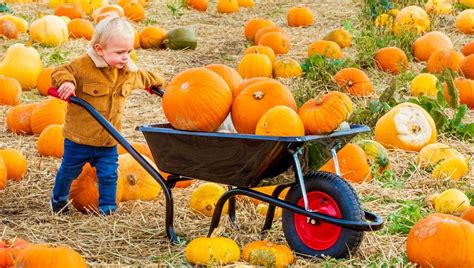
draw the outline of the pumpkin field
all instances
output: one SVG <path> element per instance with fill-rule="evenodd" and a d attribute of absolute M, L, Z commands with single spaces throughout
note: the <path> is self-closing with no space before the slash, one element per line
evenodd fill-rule
<path fill-rule="evenodd" d="M 200 265 L 213 267 L 474 267 L 474 1 L 469 0 L 147 0 L 6 0 L 0 7 L 0 267 L 183 267 Z M 174 245 L 167 239 L 165 227 L 166 201 L 160 185 L 120 145 L 116 212 L 107 216 L 98 213 L 98 184 L 95 169 L 87 165 L 72 185 L 67 213 L 54 215 L 50 207 L 52 188 L 63 154 L 64 139 L 62 130 L 68 103 L 47 95 L 53 69 L 85 53 L 96 25 L 109 16 L 126 17 L 135 30 L 134 49 L 130 57 L 138 67 L 161 75 L 165 80 L 163 97 L 138 89 L 131 91 L 122 114 L 122 135 L 155 167 L 154 159 L 138 126 L 169 122 L 178 130 L 282 136 L 327 135 L 366 124 L 371 130 L 357 135 L 336 154 L 344 183 L 353 187 L 362 209 L 383 217 L 384 225 L 380 230 L 365 232 L 361 242 L 340 256 L 312 256 L 296 253 L 285 235 L 281 208 L 277 209 L 271 230 L 261 232 L 269 204 L 244 196 L 236 198 L 236 226 L 230 221 L 225 207 L 221 220 L 210 239 L 206 238 L 215 204 L 229 186 L 197 179 L 181 181 L 172 189 L 174 204 L 174 227 L 179 241 Z M 315 145 L 307 142 L 301 158 L 303 174 L 320 171 L 336 173 L 335 160 L 323 161 L 314 152 Z M 308 219 L 303 224 L 322 232 L 314 235 L 323 240 L 334 235 L 323 232 L 335 229 Z M 281 182 L 295 181 L 294 169 L 290 168 L 275 178 Z M 273 185 L 260 185 L 254 190 L 271 195 Z M 232 129 L 217 129 L 226 120 L 232 119 Z M 285 199 L 286 190 L 279 197 Z"/>

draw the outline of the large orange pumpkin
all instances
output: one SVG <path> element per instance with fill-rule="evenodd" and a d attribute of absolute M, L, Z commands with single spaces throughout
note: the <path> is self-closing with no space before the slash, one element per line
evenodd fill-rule
<path fill-rule="evenodd" d="M 64 3 L 56 7 L 55 11 L 55 15 L 58 16 L 65 16 L 70 18 L 71 19 L 81 18 L 82 14 L 84 13 L 80 5 L 76 3 Z"/>
<path fill-rule="evenodd" d="M 375 139 L 386 147 L 393 148 L 397 148 L 409 151 L 419 151 L 426 145 L 436 142 L 437 134 L 437 130 L 434 122 L 431 116 L 421 107 L 416 104 L 406 102 L 398 105 L 397 105 L 379 119 L 375 126 Z"/>
<path fill-rule="evenodd" d="M 165 29 L 155 26 L 148 26 L 144 28 L 140 34 L 140 46 L 145 49 L 152 48 L 159 48 L 161 47 L 166 36 L 167 32 Z"/>
<path fill-rule="evenodd" d="M 18 35 L 18 30 L 17 25 L 13 22 L 9 20 L 0 18 L 0 36 L 4 37 L 8 39 L 16 39 Z"/>
<path fill-rule="evenodd" d="M 87 163 L 78 177 L 72 182 L 70 190 L 70 198 L 74 207 L 78 210 L 83 213 L 87 213 L 89 211 L 98 212 L 99 206 L 99 197 L 98 180 L 95 167 L 91 167 L 89 163 Z M 121 200 L 124 188 L 122 179 L 119 175 L 117 183 L 116 198 L 117 205 Z"/>
<path fill-rule="evenodd" d="M 140 3 L 136 2 L 132 2 L 125 4 L 123 7 L 125 16 L 129 19 L 135 22 L 140 22 L 144 20 L 145 16 L 145 12 L 143 7 Z"/>
<path fill-rule="evenodd" d="M 187 7 L 190 8 L 200 11 L 206 11 L 208 7 L 208 0 L 187 0 Z"/>
<path fill-rule="evenodd" d="M 75 18 L 77 19 L 73 19 L 68 23 L 67 27 L 68 25 L 69 36 L 73 38 L 83 38 L 87 40 L 91 40 L 94 32 L 94 27 L 91 22 L 85 19 L 81 18 Z"/>
<path fill-rule="evenodd" d="M 271 47 L 260 45 L 256 46 L 252 46 L 247 48 L 243 53 L 243 55 L 252 54 L 262 54 L 268 56 L 269 60 L 270 59 L 272 66 L 273 66 L 276 60 L 276 56 L 275 53 Z"/>
<path fill-rule="evenodd" d="M 0 105 L 8 105 L 13 106 L 18 105 L 21 101 L 21 99 L 22 89 L 20 84 L 16 79 L 0 75 Z"/>
<path fill-rule="evenodd" d="M 386 72 L 394 74 L 398 74 L 403 71 L 407 69 L 408 65 L 408 59 L 404 51 L 399 48 L 395 47 L 386 47 L 378 50 L 375 55 L 375 60 L 378 68 Z"/>
<path fill-rule="evenodd" d="M 308 47 L 307 54 L 310 58 L 313 54 L 317 54 L 328 58 L 337 59 L 342 58 L 343 56 L 341 48 L 336 42 L 325 40 L 318 40 L 314 42 Z"/>
<path fill-rule="evenodd" d="M 467 9 L 458 14 L 456 18 L 456 26 L 458 30 L 466 34 L 473 34 L 474 32 L 474 9 Z"/>
<path fill-rule="evenodd" d="M 153 159 L 152 153 L 151 152 L 147 144 L 146 143 L 136 142 L 131 142 L 132 147 L 141 154 L 142 154 L 149 158 L 149 159 Z M 118 155 L 128 153 L 119 143 L 118 148 Z"/>
<path fill-rule="evenodd" d="M 22 179 L 25 175 L 27 171 L 27 161 L 24 155 L 19 151 L 15 149 L 11 148 L 7 148 L 0 151 L 0 157 L 2 157 L 5 163 L 7 170 L 7 178 L 13 180 L 18 181 Z"/>
<path fill-rule="evenodd" d="M 304 136 L 305 132 L 304 125 L 302 121 L 296 112 L 292 109 L 286 106 L 279 105 L 269 109 L 267 112 L 262 115 L 257 124 L 255 132 L 256 135 L 275 136 Z"/>
<path fill-rule="evenodd" d="M 166 117 L 174 128 L 183 130 L 202 131 L 213 132 L 218 128 L 228 115 L 232 102 L 232 93 L 224 79 L 217 74 L 205 68 L 191 68 L 180 73 L 173 78 L 166 87 L 165 94 L 163 98 L 163 110 Z"/>
<path fill-rule="evenodd" d="M 286 106 L 296 111 L 296 103 L 289 89 L 278 81 L 263 81 L 248 86 L 236 97 L 232 104 L 232 109 L 231 114 L 233 123 L 235 128 L 239 133 L 254 134 L 258 122 L 263 115 L 271 108 L 280 105 Z"/>
<path fill-rule="evenodd" d="M 449 68 L 450 69 L 456 72 L 460 70 L 460 65 L 464 58 L 463 54 L 457 51 L 450 49 L 452 50 L 439 49 L 432 53 L 428 60 L 427 64 L 427 68 L 428 72 L 433 73 L 440 73 Z"/>
<path fill-rule="evenodd" d="M 236 89 L 243 81 L 243 80 L 239 73 L 234 69 L 226 65 L 222 64 L 211 64 L 204 67 L 214 72 L 224 79 L 227 84 L 232 92 L 233 97 L 237 96 L 236 95 Z"/>
<path fill-rule="evenodd" d="M 342 122 L 348 119 L 353 110 L 352 106 L 352 102 L 348 95 L 337 91 L 332 91 L 319 98 L 312 98 L 305 103 L 299 108 L 298 113 L 305 126 L 305 131 L 307 135 L 322 134 L 327 134 L 332 132 L 340 126 Z"/>
<path fill-rule="evenodd" d="M 261 28 L 257 31 L 255 35 L 254 42 L 256 44 L 258 44 L 261 37 L 265 34 L 271 32 L 277 32 L 281 33 L 289 42 L 290 37 L 286 30 L 283 28 L 276 26 L 267 26 L 262 28 Z"/>
<path fill-rule="evenodd" d="M 341 27 L 330 32 L 323 37 L 323 40 L 332 41 L 337 43 L 341 48 L 341 49 L 352 46 L 352 38 L 349 32 Z"/>
<path fill-rule="evenodd" d="M 43 69 L 38 77 L 37 82 L 37 89 L 41 96 L 47 96 L 48 94 L 48 90 L 52 85 L 52 81 L 51 76 L 52 72 L 54 69 L 54 67 L 49 67 Z M 81 19 L 76 19 L 79 20 L 83 20 Z"/>
<path fill-rule="evenodd" d="M 122 196 L 120 201 L 139 200 L 148 201 L 157 198 L 161 191 L 161 187 L 155 179 L 133 158 L 129 153 L 119 155 L 119 167 L 118 172 L 121 179 L 124 187 Z M 145 160 L 149 163 L 156 169 L 156 167 L 152 160 L 145 156 L 144 155 Z"/>
<path fill-rule="evenodd" d="M 466 104 L 469 108 L 474 109 L 474 80 L 461 78 L 456 78 L 454 81 L 454 86 L 458 92 L 459 100 L 460 104 Z M 449 101 L 450 101 L 450 97 L 448 91 L 448 89 L 446 83 L 444 85 L 444 92 L 445 98 Z"/>
<path fill-rule="evenodd" d="M 287 54 L 289 50 L 290 46 L 290 42 L 288 38 L 281 33 L 279 32 L 269 32 L 264 34 L 259 38 L 258 46 L 259 45 L 271 47 L 275 54 Z"/>
<path fill-rule="evenodd" d="M 446 214 L 434 213 L 416 222 L 409 233 L 406 242 L 406 247 L 407 255 L 410 261 L 417 264 L 421 267 L 474 267 L 474 230 L 474 225 L 458 217 Z"/>
<path fill-rule="evenodd" d="M 65 267 L 72 268 L 86 268 L 87 264 L 81 255 L 75 251 L 67 247 L 63 246 L 59 246 L 43 244 L 36 244 L 28 247 L 21 253 L 15 263 L 15 267 L 38 267 L 61 268 Z"/>
<path fill-rule="evenodd" d="M 337 153 L 337 157 L 341 175 L 345 179 L 354 183 L 359 183 L 368 181 L 372 180 L 373 174 L 372 176 L 371 168 L 369 164 L 369 160 L 364 150 L 357 145 L 352 143 L 348 143 Z M 336 174 L 334 159 L 332 159 L 329 161 L 320 168 L 320 170 Z"/>
<path fill-rule="evenodd" d="M 298 77 L 302 75 L 303 73 L 302 69 L 300 65 L 296 60 L 292 59 L 281 59 L 277 61 L 276 61 L 273 68 L 273 76 L 276 78 L 287 78 Z"/>
<path fill-rule="evenodd" d="M 421 61 L 427 61 L 432 53 L 439 49 L 453 49 L 453 45 L 450 39 L 447 35 L 442 32 L 438 31 L 434 31 L 426 34 L 420 37 L 414 42 L 412 46 L 413 54 L 416 60 Z"/>
<path fill-rule="evenodd" d="M 306 7 L 302 7 L 296 6 L 298 7 L 293 7 L 288 10 L 287 15 L 287 20 L 288 26 L 292 27 L 309 26 L 313 24 L 313 19 L 314 17 L 310 9 Z"/>
<path fill-rule="evenodd" d="M 244 35 L 246 39 L 253 41 L 257 32 L 262 28 L 264 27 L 271 26 L 275 26 L 275 24 L 271 21 L 270 20 L 257 18 L 254 18 L 247 21 L 244 26 Z"/>
<path fill-rule="evenodd" d="M 62 129 L 63 129 L 62 125 L 52 124 L 45 128 L 41 133 L 38 139 L 37 143 L 37 147 L 38 153 L 42 156 L 50 156 L 60 158 L 62 158 L 64 151 L 64 137 L 62 134 Z"/>
<path fill-rule="evenodd" d="M 0 241 L 0 267 L 5 268 L 14 267 L 15 261 L 18 257 L 27 247 L 31 246 L 31 243 L 28 242 L 22 239 L 9 240 L 5 239 Z"/>
<path fill-rule="evenodd" d="M 35 102 L 30 104 L 21 104 L 16 106 L 9 109 L 7 113 L 6 120 L 7 128 L 8 130 L 17 134 L 22 134 L 26 135 L 33 134 L 30 123 L 30 118 L 33 110 L 37 105 Z"/>
<path fill-rule="evenodd" d="M 272 64 L 270 59 L 266 55 L 262 54 L 258 54 L 250 53 L 251 54 L 244 55 L 239 64 L 237 69 L 242 78 L 246 79 L 256 77 L 272 77 Z"/>
<path fill-rule="evenodd" d="M 239 95 L 242 90 L 243 90 L 248 86 L 255 83 L 263 81 L 269 81 L 273 79 L 266 77 L 255 77 L 253 78 L 247 79 L 245 80 L 236 88 L 235 93 L 234 100 L 235 98 L 235 97 Z"/>
<path fill-rule="evenodd" d="M 337 83 L 339 87 L 347 91 L 352 95 L 357 96 L 366 96 L 372 94 L 373 87 L 371 82 L 366 74 L 362 70 L 355 68 L 345 68 L 339 71 L 334 75 L 333 80 Z"/>
<path fill-rule="evenodd" d="M 30 121 L 32 132 L 35 134 L 40 134 L 48 125 L 55 124 L 62 124 L 64 123 L 67 106 L 67 102 L 51 97 L 46 100 L 38 104 L 33 110 L 31 114 Z"/>

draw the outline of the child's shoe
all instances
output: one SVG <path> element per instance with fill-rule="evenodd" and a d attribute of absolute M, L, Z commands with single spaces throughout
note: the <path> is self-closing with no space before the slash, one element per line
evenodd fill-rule
<path fill-rule="evenodd" d="M 69 209 L 67 205 L 68 205 L 68 202 L 66 201 L 55 201 L 52 197 L 50 201 L 51 210 L 53 213 L 54 214 L 63 214 L 67 212 L 68 212 Z"/>

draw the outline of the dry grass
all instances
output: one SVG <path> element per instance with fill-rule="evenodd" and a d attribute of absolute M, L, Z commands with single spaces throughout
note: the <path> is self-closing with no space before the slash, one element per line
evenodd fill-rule
<path fill-rule="evenodd" d="M 175 229 L 183 241 L 182 246 L 172 246 L 164 235 L 164 201 L 163 197 L 151 202 L 128 202 L 120 204 L 118 213 L 108 217 L 84 215 L 74 210 L 69 216 L 51 216 L 48 202 L 56 172 L 60 163 L 59 159 L 39 157 L 35 147 L 37 136 L 15 136 L 6 130 L 5 117 L 8 107 L 0 107 L 0 148 L 10 147 L 18 149 L 26 155 L 28 162 L 28 173 L 21 182 L 9 182 L 6 188 L 0 192 L 1 238 L 19 237 L 37 243 L 48 243 L 65 244 L 78 251 L 85 257 L 89 265 L 98 267 L 153 266 L 157 264 L 173 266 L 187 265 L 184 257 L 184 242 L 199 236 L 206 235 L 210 219 L 188 210 L 189 195 L 196 184 L 186 189 L 173 189 L 175 204 Z M 254 17 L 270 18 L 280 26 L 286 25 L 286 10 L 297 3 L 306 5 L 315 13 L 316 23 L 312 28 L 287 28 L 292 38 L 293 46 L 288 56 L 301 61 L 306 57 L 306 48 L 313 41 L 322 37 L 331 29 L 341 26 L 345 19 L 357 26 L 356 15 L 358 5 L 348 1 L 282 1 L 260 0 L 255 8 L 241 10 L 238 14 L 222 15 L 215 13 L 215 3 L 211 4 L 207 13 L 184 10 L 182 16 L 173 16 L 163 1 L 151 2 L 147 10 L 147 24 L 154 24 L 169 30 L 177 26 L 190 26 L 196 28 L 199 38 L 198 48 L 194 51 L 138 50 L 139 67 L 162 73 L 168 80 L 183 69 L 214 63 L 223 63 L 236 67 L 241 53 L 249 44 L 243 39 L 243 22 Z M 379 213 L 385 219 L 400 207 L 399 201 L 423 199 L 432 194 L 453 187 L 472 193 L 474 188 L 474 173 L 472 172 L 461 181 L 434 181 L 426 171 L 416 169 L 412 172 L 405 173 L 414 163 L 415 153 L 392 150 L 390 154 L 393 171 L 402 184 L 399 188 L 375 181 L 355 186 L 365 209 Z M 406 266 L 404 248 L 405 236 L 400 234 L 388 234 L 385 230 L 366 234 L 363 244 L 355 256 L 348 260 L 314 260 L 298 257 L 295 266 L 362 266 L 375 265 Z M 239 201 L 237 212 L 240 228 L 235 230 L 224 217 L 216 232 L 235 239 L 240 246 L 257 239 L 268 239 L 275 242 L 285 243 L 280 220 L 276 222 L 271 231 L 265 237 L 258 234 L 264 219 L 256 214 L 254 206 L 248 202 Z M 137 91 L 129 99 L 123 121 L 123 135 L 130 141 L 143 141 L 142 135 L 134 130 L 137 125 L 164 121 L 160 98 Z M 69 60 L 84 52 L 87 42 L 82 40 L 72 40 L 58 50 L 35 45 L 41 53 L 45 67 Z M 31 22 L 38 12 L 51 13 L 43 2 L 25 5 L 11 5 L 17 14 L 26 17 Z M 453 31 L 453 19 L 441 19 L 436 27 L 447 31 L 458 49 L 468 38 Z M 474 147 L 471 143 L 441 136 L 439 141 L 449 144 L 465 155 L 472 155 Z M 373 80 L 378 94 L 388 85 L 389 77 L 374 70 L 368 70 L 369 75 Z M 305 80 L 284 80 L 290 88 L 310 86 Z M 33 92 L 24 94 L 23 102 L 32 102 L 42 98 Z M 474 121 L 474 113 L 471 109 L 466 119 L 469 123 Z M 14 42 L 1 40 L 4 49 Z M 139 31 L 145 24 L 134 25 Z M 433 211 L 426 203 L 423 209 Z M 19 40 L 26 41 L 27 37 L 23 35 Z"/>

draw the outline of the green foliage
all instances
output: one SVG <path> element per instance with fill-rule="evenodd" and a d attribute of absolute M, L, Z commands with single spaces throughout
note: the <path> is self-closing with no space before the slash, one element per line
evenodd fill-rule
<path fill-rule="evenodd" d="M 461 3 L 453 3 L 453 6 L 456 10 L 463 11 L 467 9 L 470 9 L 470 7 Z"/>
<path fill-rule="evenodd" d="M 13 13 L 12 9 L 11 9 L 7 3 L 0 3 L 0 13 Z"/>
<path fill-rule="evenodd" d="M 376 171 L 376 167 L 372 165 L 372 172 L 374 176 L 375 181 L 383 187 L 386 188 L 402 189 L 405 185 L 405 181 L 400 179 L 401 178 L 397 178 L 396 174 L 391 170 L 387 170 L 380 174 Z"/>
<path fill-rule="evenodd" d="M 170 0 L 166 5 L 167 7 L 170 11 L 173 16 L 178 17 L 184 14 L 184 11 L 187 7 L 184 1 L 182 0 Z"/>
<path fill-rule="evenodd" d="M 66 62 L 68 58 L 69 52 L 65 50 L 63 50 L 59 48 L 55 48 L 53 52 L 49 57 L 49 65 L 60 65 Z"/>
<path fill-rule="evenodd" d="M 316 81 L 320 83 L 330 83 L 334 74 L 340 70 L 349 67 L 357 67 L 349 58 L 335 59 L 331 59 L 314 53 L 311 57 L 307 58 L 301 66 L 306 78 L 310 80 Z"/>
<path fill-rule="evenodd" d="M 422 210 L 423 202 L 422 200 L 399 200 L 400 207 L 389 215 L 387 222 L 387 227 L 385 231 L 390 234 L 403 234 L 407 235 L 415 223 L 422 218 L 429 214 L 427 211 Z"/>
<path fill-rule="evenodd" d="M 366 0 L 365 4 L 368 6 L 368 9 L 370 13 L 370 16 L 374 19 L 379 15 L 384 13 L 389 10 L 393 8 L 393 5 L 390 0 Z"/>
<path fill-rule="evenodd" d="M 143 23 L 146 26 L 150 26 L 151 24 L 151 26 L 159 24 L 158 23 L 158 21 L 156 19 L 152 18 L 146 18 Z"/>

